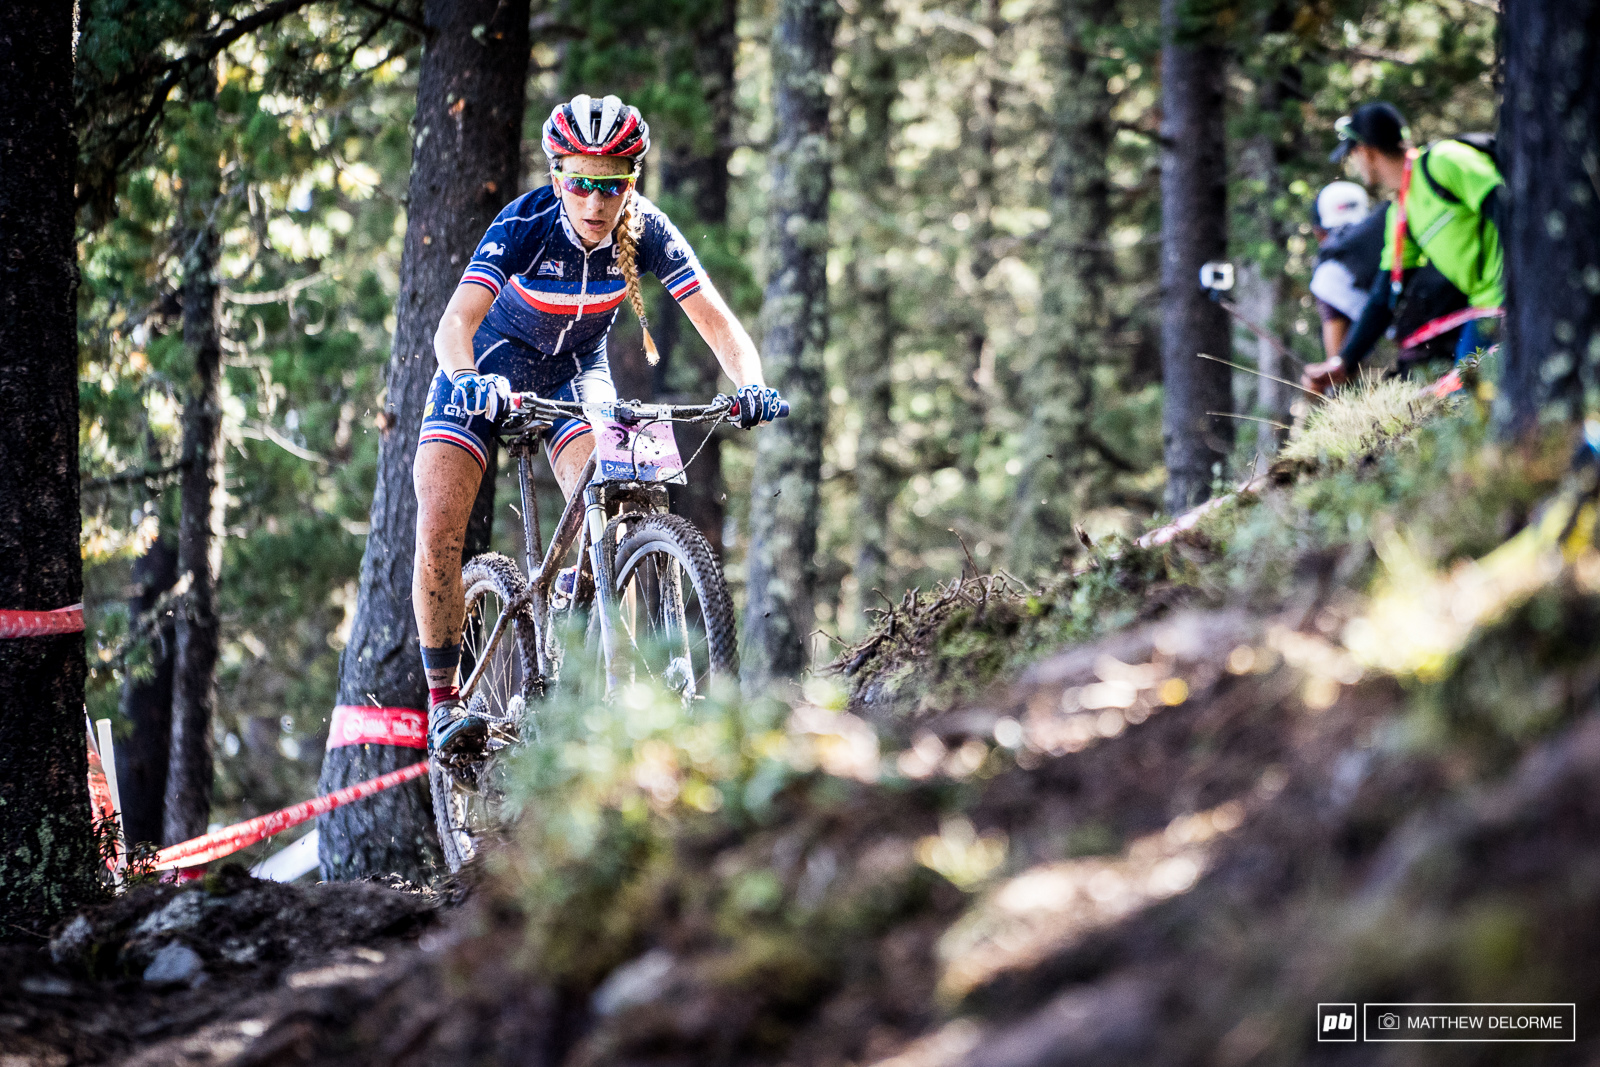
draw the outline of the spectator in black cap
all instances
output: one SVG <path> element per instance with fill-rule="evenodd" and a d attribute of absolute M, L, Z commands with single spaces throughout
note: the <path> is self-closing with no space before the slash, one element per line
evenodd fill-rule
<path fill-rule="evenodd" d="M 1381 101 L 1363 105 L 1350 115 L 1339 119 L 1334 127 L 1341 139 L 1329 158 L 1330 163 L 1341 164 L 1349 156 L 1354 155 L 1354 165 L 1362 180 L 1369 185 L 1382 185 L 1385 189 L 1397 190 L 1400 183 L 1406 147 L 1410 133 L 1403 116 L 1393 105 Z"/>
<path fill-rule="evenodd" d="M 1445 139 L 1420 152 L 1413 149 L 1403 115 L 1389 103 L 1375 102 L 1364 105 L 1335 125 L 1341 140 L 1329 159 L 1335 163 L 1349 162 L 1363 182 L 1395 197 L 1387 213 L 1380 269 L 1367 302 L 1337 358 L 1308 368 L 1302 384 L 1318 392 L 1347 381 L 1391 324 L 1404 325 L 1406 319 L 1420 319 L 1399 338 L 1403 352 L 1437 334 L 1445 342 L 1453 336 L 1456 359 L 1480 348 L 1479 320 L 1498 315 L 1503 298 L 1499 234 L 1494 219 L 1497 190 L 1502 183 L 1490 139 L 1471 133 Z M 1406 301 L 1399 324 L 1395 308 Z"/>

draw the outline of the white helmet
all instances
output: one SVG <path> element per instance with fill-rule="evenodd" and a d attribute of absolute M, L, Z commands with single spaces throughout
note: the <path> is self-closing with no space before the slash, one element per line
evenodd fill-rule
<path fill-rule="evenodd" d="M 1321 190 L 1316 201 L 1316 216 L 1321 228 L 1330 231 L 1349 224 L 1361 221 L 1368 215 L 1370 203 L 1368 193 L 1359 185 L 1349 181 L 1339 180 L 1331 183 Z"/>
<path fill-rule="evenodd" d="M 649 128 L 638 109 L 625 104 L 614 94 L 598 99 L 581 93 L 570 101 L 556 106 L 545 123 L 542 132 L 542 145 L 547 157 L 553 160 L 568 155 L 620 156 L 639 160 L 650 148 Z"/>

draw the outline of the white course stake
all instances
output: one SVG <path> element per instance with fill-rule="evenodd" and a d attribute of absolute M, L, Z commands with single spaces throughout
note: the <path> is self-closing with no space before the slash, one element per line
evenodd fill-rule
<path fill-rule="evenodd" d="M 318 831 L 314 828 L 311 832 L 256 865 L 250 872 L 256 878 L 281 882 L 293 882 L 318 866 Z"/>
<path fill-rule="evenodd" d="M 100 718 L 95 723 L 99 754 L 116 816 L 120 843 L 117 855 L 117 872 L 121 871 L 126 865 L 126 835 L 118 781 L 112 734 L 112 724 L 110 718 Z"/>

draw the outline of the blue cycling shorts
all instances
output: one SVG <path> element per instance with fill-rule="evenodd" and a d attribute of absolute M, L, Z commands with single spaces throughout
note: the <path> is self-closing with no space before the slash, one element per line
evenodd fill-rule
<path fill-rule="evenodd" d="M 584 402 L 615 401 L 617 397 L 605 349 L 583 355 L 551 356 L 510 339 L 495 338 L 481 333 L 473 340 L 478 372 L 505 376 L 515 392 L 535 392 L 545 399 Z M 471 454 L 482 470 L 487 467 L 488 443 L 494 435 L 494 426 L 484 415 L 469 416 L 451 402 L 453 385 L 442 369 L 436 373 L 428 393 L 419 443 L 439 442 L 457 446 Z M 552 464 L 568 445 L 592 431 L 588 423 L 580 418 L 562 418 L 542 434 Z"/>

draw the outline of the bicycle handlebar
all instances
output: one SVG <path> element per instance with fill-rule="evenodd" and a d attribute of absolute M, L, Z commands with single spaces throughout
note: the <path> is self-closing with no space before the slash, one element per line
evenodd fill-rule
<path fill-rule="evenodd" d="M 628 424 L 651 421 L 707 422 L 728 419 L 736 410 L 733 398 L 720 396 L 711 403 L 703 405 L 668 405 L 633 402 L 613 402 L 613 408 L 619 421 Z M 584 416 L 582 402 L 550 400 L 531 392 L 512 393 L 510 400 L 510 412 L 513 419 L 524 424 L 536 421 L 549 422 L 561 417 Z M 786 418 L 791 413 L 788 401 L 780 401 L 779 418 Z"/>

